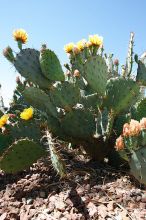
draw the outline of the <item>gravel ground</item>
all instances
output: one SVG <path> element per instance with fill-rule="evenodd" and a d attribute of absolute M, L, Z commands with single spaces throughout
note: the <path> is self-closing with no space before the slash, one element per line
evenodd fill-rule
<path fill-rule="evenodd" d="M 37 162 L 31 168 L 16 175 L 4 174 L 1 170 L 0 175 L 0 220 L 90 220 L 94 219 L 105 220 L 103 219 L 112 220 L 139 220 L 146 219 L 146 188 L 139 184 L 125 172 L 115 170 L 106 164 L 99 164 L 96 162 L 92 161 L 91 162 L 87 156 L 79 155 L 79 153 L 75 156 L 75 152 L 72 151 L 63 153 L 67 164 L 70 164 L 68 168 L 68 176 L 64 179 L 59 179 L 54 170 L 48 165 L 47 158 Z"/>

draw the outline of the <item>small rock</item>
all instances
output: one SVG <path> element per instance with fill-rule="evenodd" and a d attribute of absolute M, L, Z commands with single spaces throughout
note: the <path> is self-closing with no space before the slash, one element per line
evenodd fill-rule
<path fill-rule="evenodd" d="M 46 193 L 44 191 L 40 191 L 39 195 L 40 195 L 41 198 L 45 198 L 46 197 Z"/>
<path fill-rule="evenodd" d="M 95 203 L 89 202 L 89 204 L 87 206 L 90 218 L 91 217 L 96 217 L 98 214 L 98 208 L 93 204 Z"/>
<path fill-rule="evenodd" d="M 132 203 L 130 203 L 128 204 L 130 209 L 132 209 L 136 208 L 136 204 Z"/>
<path fill-rule="evenodd" d="M 60 219 L 62 215 L 62 212 L 58 211 L 55 210 L 54 212 L 54 216 L 52 216 L 56 219 Z"/>
<path fill-rule="evenodd" d="M 50 213 L 50 209 L 48 208 L 47 208 L 43 210 L 43 213 L 45 213 L 49 214 Z"/>
<path fill-rule="evenodd" d="M 146 208 L 146 204 L 142 202 L 139 203 L 139 208 L 144 209 Z"/>
<path fill-rule="evenodd" d="M 55 204 L 56 209 L 60 210 L 61 211 L 65 211 L 66 205 L 63 201 L 59 200 L 61 201 L 56 201 Z"/>
<path fill-rule="evenodd" d="M 88 185 L 85 185 L 85 190 L 89 191 L 91 187 L 90 184 L 86 184 Z"/>
<path fill-rule="evenodd" d="M 100 215 L 104 220 L 108 214 L 107 209 L 108 208 L 104 205 L 102 204 L 98 206 L 98 215 Z"/>
<path fill-rule="evenodd" d="M 65 201 L 67 205 L 73 207 L 73 203 L 68 197 Z"/>
<path fill-rule="evenodd" d="M 26 198 L 22 198 L 23 205 L 24 204 L 26 204 Z"/>
<path fill-rule="evenodd" d="M 5 220 L 7 217 L 7 213 L 3 213 L 0 217 L 0 220 Z"/>
<path fill-rule="evenodd" d="M 57 197 L 53 195 L 51 197 L 50 195 L 49 201 L 53 203 L 54 202 L 57 200 Z"/>
<path fill-rule="evenodd" d="M 141 201 L 142 197 L 141 196 L 137 196 L 136 200 L 137 202 Z"/>
<path fill-rule="evenodd" d="M 113 211 L 114 209 L 114 203 L 115 202 L 111 201 L 107 204 L 107 207 L 108 211 Z"/>
<path fill-rule="evenodd" d="M 146 194 L 143 194 L 142 197 L 141 201 L 145 203 L 146 203 Z"/>
<path fill-rule="evenodd" d="M 36 212 L 36 209 L 31 209 L 29 210 L 29 214 L 32 218 L 35 214 Z"/>
<path fill-rule="evenodd" d="M 77 187 L 77 192 L 80 196 L 84 195 L 84 188 L 83 187 L 79 187 L 78 189 Z"/>
<path fill-rule="evenodd" d="M 26 204 L 29 205 L 33 203 L 33 199 L 32 198 L 28 198 L 26 201 Z"/>

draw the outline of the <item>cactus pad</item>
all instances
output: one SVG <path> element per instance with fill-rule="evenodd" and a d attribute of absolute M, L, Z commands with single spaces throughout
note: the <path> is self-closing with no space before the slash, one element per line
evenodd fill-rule
<path fill-rule="evenodd" d="M 6 148 L 12 143 L 12 137 L 10 135 L 2 134 L 0 132 L 0 157 L 1 155 Z"/>
<path fill-rule="evenodd" d="M 107 78 L 108 77 L 107 66 L 105 61 L 101 56 L 98 56 L 94 57 L 90 57 L 86 62 L 84 66 L 84 76 L 88 83 L 92 89 L 94 91 L 102 95 L 104 94 L 106 86 Z"/>
<path fill-rule="evenodd" d="M 11 135 L 16 138 L 14 139 L 17 140 L 21 138 L 22 140 L 22 138 L 26 138 L 26 136 L 29 140 L 30 139 L 39 143 L 39 141 L 41 138 L 42 133 L 41 135 L 40 122 L 40 120 L 32 119 L 28 121 L 22 120 L 19 121 L 12 126 L 11 127 Z"/>
<path fill-rule="evenodd" d="M 47 131 L 47 140 L 50 154 L 50 158 L 53 166 L 54 168 L 61 177 L 62 179 L 66 174 L 66 168 L 65 163 L 62 158 L 60 152 L 56 150 L 55 145 L 55 143 L 54 143 L 52 138 L 50 134 Z"/>
<path fill-rule="evenodd" d="M 63 119 L 61 125 L 64 132 L 69 136 L 75 138 L 88 140 L 88 138 L 93 136 L 95 132 L 96 128 L 95 121 L 94 117 L 91 112 L 86 110 L 86 111 L 82 109 L 74 109 L 74 110 L 66 114 L 66 115 Z"/>
<path fill-rule="evenodd" d="M 139 121 L 141 119 L 144 117 L 146 117 L 146 98 L 144 98 L 141 100 L 137 103 L 136 102 L 135 109 L 134 107 L 132 114 L 133 112 L 132 117 L 133 118 Z"/>
<path fill-rule="evenodd" d="M 138 63 L 138 67 L 137 72 L 136 81 L 141 83 L 142 85 L 146 86 L 146 62 L 145 64 L 144 60 L 139 60 Z"/>
<path fill-rule="evenodd" d="M 34 107 L 37 108 L 42 111 L 48 113 L 46 114 L 51 114 L 52 116 L 57 117 L 58 114 L 56 108 L 51 101 L 49 95 L 48 95 L 43 91 L 38 88 L 30 87 L 26 89 L 25 89 L 23 93 L 23 95 L 27 102 Z"/>
<path fill-rule="evenodd" d="M 42 72 L 46 78 L 47 78 L 52 81 L 64 81 L 65 78 L 64 75 L 60 62 L 58 58 L 54 52 L 49 49 L 43 49 L 41 52 L 40 59 L 40 63 L 42 71 Z"/>
<path fill-rule="evenodd" d="M 72 106 L 73 106 L 78 103 L 80 96 L 80 91 L 78 87 L 74 84 L 70 83 L 66 81 L 65 82 L 57 84 L 55 88 L 50 91 L 50 96 L 53 103 L 58 107 L 63 108 L 67 110 L 70 110 Z"/>
<path fill-rule="evenodd" d="M 34 142 L 27 139 L 22 139 L 17 142 L 13 143 L 2 156 L 0 159 L 0 168 L 7 173 L 15 173 L 19 171 L 21 171 L 27 168 L 37 161 L 40 158 L 46 154 L 45 150 L 40 146 Z"/>
<path fill-rule="evenodd" d="M 36 51 L 38 50 L 27 48 L 29 49 L 24 49 L 19 52 L 16 57 L 14 63 L 14 65 L 18 72 L 24 77 L 30 81 L 31 81 L 35 84 L 37 84 L 43 89 L 48 89 L 50 85 L 50 84 L 49 80 L 42 75 L 42 73 L 39 61 L 39 51 Z"/>
<path fill-rule="evenodd" d="M 80 101 L 81 103 L 82 104 L 83 104 L 85 108 L 88 108 L 91 109 L 89 108 L 97 110 L 97 107 L 101 104 L 101 100 L 100 100 L 98 95 L 96 94 L 98 93 L 95 93 L 90 95 L 84 96 L 82 97 Z"/>
<path fill-rule="evenodd" d="M 140 182 L 144 184 L 146 184 L 146 147 L 143 147 L 136 151 L 133 151 L 131 156 L 129 164 L 130 164 L 131 172 L 136 179 Z"/>
<path fill-rule="evenodd" d="M 133 105 L 135 101 L 136 103 L 136 98 L 138 97 L 139 93 L 139 87 L 136 83 L 136 82 L 131 79 L 120 78 L 116 77 L 118 78 L 112 78 L 109 80 L 108 80 L 106 88 L 106 97 L 104 101 L 104 105 L 107 106 L 108 109 L 112 109 L 116 115 L 117 114 L 118 114 L 125 110 L 126 110 Z"/>

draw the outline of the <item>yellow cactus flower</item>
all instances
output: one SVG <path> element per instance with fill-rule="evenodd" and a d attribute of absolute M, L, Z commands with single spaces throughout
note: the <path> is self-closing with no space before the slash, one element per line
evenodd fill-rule
<path fill-rule="evenodd" d="M 80 40 L 78 43 L 77 41 L 77 45 L 76 45 L 80 52 L 81 51 L 86 47 L 86 41 L 87 40 L 84 39 Z"/>
<path fill-rule="evenodd" d="M 7 115 L 3 115 L 0 119 L 0 128 L 1 128 L 7 123 L 9 116 L 10 115 L 5 114 Z"/>
<path fill-rule="evenodd" d="M 98 46 L 102 46 L 103 42 L 103 38 L 101 36 L 95 35 L 90 35 L 89 38 L 89 43 L 90 41 L 92 45 Z"/>
<path fill-rule="evenodd" d="M 28 39 L 28 35 L 25 30 L 21 29 L 16 29 L 18 30 L 13 31 L 13 36 L 15 41 L 19 41 L 23 44 L 25 44 L 26 43 Z"/>
<path fill-rule="evenodd" d="M 72 42 L 64 46 L 64 49 L 66 53 L 71 53 L 74 47 L 74 42 L 73 44 Z"/>
<path fill-rule="evenodd" d="M 33 108 L 29 107 L 31 108 L 24 109 L 22 113 L 20 114 L 20 118 L 24 120 L 28 120 L 32 118 L 33 116 L 33 111 L 34 113 Z"/>

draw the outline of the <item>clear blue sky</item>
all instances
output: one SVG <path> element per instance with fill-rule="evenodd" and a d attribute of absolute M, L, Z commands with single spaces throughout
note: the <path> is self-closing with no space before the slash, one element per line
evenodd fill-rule
<path fill-rule="evenodd" d="M 67 61 L 67 57 L 62 47 L 67 43 L 73 41 L 75 42 L 83 38 L 87 38 L 89 34 L 98 34 L 104 36 L 104 42 L 106 53 L 113 52 L 120 60 L 121 64 L 124 64 L 129 38 L 130 31 L 135 31 L 135 51 L 139 54 L 143 53 L 146 49 L 146 0 L 123 0 L 119 1 L 115 0 L 51 0 L 26 0 L 22 1 L 18 0 L 0 0 L 0 51 L 1 49 L 0 58 L 0 82 L 2 85 L 2 93 L 5 99 L 6 105 L 11 98 L 15 83 L 15 78 L 17 74 L 14 69 L 3 56 L 2 53 L 3 48 L 9 45 L 16 50 L 16 42 L 13 41 L 12 32 L 14 29 L 21 28 L 25 29 L 29 35 L 29 40 L 26 46 L 31 47 L 40 48 L 41 43 L 47 43 L 48 47 L 54 50 L 58 55 L 62 63 L 62 64 Z"/>

